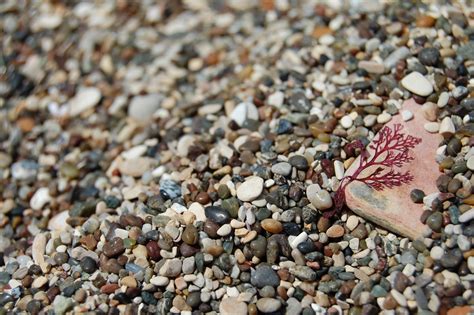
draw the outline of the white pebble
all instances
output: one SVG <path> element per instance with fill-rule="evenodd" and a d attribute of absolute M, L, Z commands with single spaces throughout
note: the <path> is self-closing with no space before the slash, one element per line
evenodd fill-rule
<path fill-rule="evenodd" d="M 231 226 L 228 224 L 224 224 L 217 230 L 217 234 L 220 236 L 226 236 L 230 234 L 231 232 Z"/>
<path fill-rule="evenodd" d="M 468 222 L 474 218 L 474 208 L 471 208 L 470 210 L 462 214 L 459 218 L 459 222 L 463 223 Z"/>
<path fill-rule="evenodd" d="M 257 176 L 253 176 L 248 178 L 247 178 L 245 182 L 240 185 L 237 189 L 237 198 L 243 201 L 252 201 L 256 199 L 262 192 L 264 183 L 263 179 Z"/>
<path fill-rule="evenodd" d="M 392 117 L 389 113 L 385 112 L 382 113 L 377 116 L 377 122 L 382 124 L 385 123 L 389 122 L 392 118 Z"/>
<path fill-rule="evenodd" d="M 407 110 L 404 110 L 401 112 L 402 118 L 404 121 L 408 121 L 412 119 L 413 119 L 413 113 L 411 111 Z"/>
<path fill-rule="evenodd" d="M 431 258 L 435 260 L 440 260 L 444 254 L 444 249 L 439 246 L 435 246 L 431 249 L 430 254 Z"/>
<path fill-rule="evenodd" d="M 299 244 L 307 240 L 308 236 L 308 235 L 305 231 L 302 232 L 292 240 L 290 244 L 292 248 L 296 248 L 298 245 Z"/>
<path fill-rule="evenodd" d="M 49 189 L 46 187 L 42 187 L 37 190 L 33 196 L 30 201 L 30 205 L 32 209 L 37 210 L 38 210 L 42 209 L 44 205 L 51 201 L 51 197 L 49 194 Z"/>
<path fill-rule="evenodd" d="M 437 133 L 439 131 L 439 127 L 440 127 L 438 122 L 429 122 L 424 124 L 424 129 L 429 132 L 432 133 Z"/>
<path fill-rule="evenodd" d="M 359 218 L 357 216 L 353 215 L 352 215 L 348 217 L 346 224 L 347 228 L 351 231 L 352 231 L 356 228 L 359 223 Z"/>
<path fill-rule="evenodd" d="M 439 108 L 442 108 L 446 106 L 449 100 L 449 96 L 448 92 L 442 92 L 439 96 L 438 100 L 437 105 Z"/>
<path fill-rule="evenodd" d="M 334 163 L 335 175 L 337 179 L 341 180 L 344 176 L 344 165 L 341 161 L 337 160 Z"/>
<path fill-rule="evenodd" d="M 343 128 L 344 127 L 346 129 L 350 128 L 353 124 L 353 122 L 352 118 L 348 115 L 346 115 L 341 118 L 340 122 Z"/>
<path fill-rule="evenodd" d="M 474 156 L 470 156 L 467 160 L 466 166 L 467 164 L 468 169 L 473 170 L 474 170 Z"/>
<path fill-rule="evenodd" d="M 448 116 L 449 117 L 445 117 L 442 121 L 439 128 L 439 133 L 443 135 L 451 135 L 455 133 L 455 127 L 453 122 L 451 118 Z"/>
<path fill-rule="evenodd" d="M 283 106 L 284 97 L 284 93 L 280 91 L 276 91 L 268 97 L 268 103 L 270 106 L 281 107 L 282 104 Z"/>
<path fill-rule="evenodd" d="M 418 72 L 412 72 L 404 77 L 401 81 L 401 85 L 406 89 L 414 94 L 422 96 L 426 96 L 430 95 L 433 91 L 433 87 L 429 81 L 422 74 Z"/>

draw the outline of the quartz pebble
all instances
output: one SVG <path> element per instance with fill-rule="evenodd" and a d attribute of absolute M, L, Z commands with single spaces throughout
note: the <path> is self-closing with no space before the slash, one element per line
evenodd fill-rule
<path fill-rule="evenodd" d="M 413 93 L 417 95 L 423 96 L 427 96 L 431 94 L 433 91 L 433 87 L 431 84 L 421 73 L 417 72 L 411 72 L 411 73 L 404 77 L 401 81 L 401 85 L 408 90 Z"/>
<path fill-rule="evenodd" d="M 82 88 L 69 103 L 69 107 L 68 114 L 71 116 L 75 116 L 80 114 L 92 108 L 98 104 L 102 96 L 100 90 L 96 88 L 92 87 Z"/>
<path fill-rule="evenodd" d="M 312 204 L 314 206 L 318 209 L 321 210 L 325 210 L 331 207 L 332 205 L 332 199 L 330 195 L 326 190 L 322 189 L 317 185 L 311 185 L 307 187 L 307 191 L 306 191 L 308 198 Z"/>
<path fill-rule="evenodd" d="M 262 178 L 254 176 L 254 177 L 249 178 L 237 188 L 237 196 L 240 200 L 245 201 L 252 201 L 258 197 L 262 192 L 263 188 L 263 184 L 264 182 Z"/>

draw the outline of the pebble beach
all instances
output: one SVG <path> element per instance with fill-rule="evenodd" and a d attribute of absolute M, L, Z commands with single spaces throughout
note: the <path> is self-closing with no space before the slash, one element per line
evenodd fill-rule
<path fill-rule="evenodd" d="M 474 9 L 470 1 L 378 1 L 374 0 L 296 1 L 291 0 L 61 1 L 3 0 L 0 4 L 0 291 L 0 314 L 52 314 L 315 315 L 474 314 Z M 354 199 L 340 199 L 340 189 L 374 142 L 394 120 L 419 125 L 416 159 L 405 159 L 411 175 L 397 185 L 371 186 L 364 202 L 410 182 L 410 192 L 396 195 L 403 220 L 396 221 L 380 212 L 375 221 L 367 208 L 354 206 Z M 410 231 L 404 220 L 419 223 L 423 231 Z M 418 165 L 431 165 L 425 176 L 417 174 Z M 437 144 L 429 152 L 426 143 Z"/>

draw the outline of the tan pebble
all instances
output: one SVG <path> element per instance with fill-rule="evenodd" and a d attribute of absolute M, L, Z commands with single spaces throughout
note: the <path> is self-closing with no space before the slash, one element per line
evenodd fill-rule
<path fill-rule="evenodd" d="M 121 279 L 121 284 L 131 288 L 136 288 L 137 286 L 137 282 L 135 278 L 131 276 L 127 276 Z"/>
<path fill-rule="evenodd" d="M 255 231 L 251 231 L 241 239 L 241 243 L 245 244 L 246 243 L 247 243 L 251 241 L 257 236 L 257 232 Z"/>
<path fill-rule="evenodd" d="M 237 219 L 232 219 L 230 223 L 231 227 L 235 229 L 239 229 L 244 227 L 245 225 L 245 223 L 241 221 L 235 220 Z"/>
<path fill-rule="evenodd" d="M 342 226 L 338 225 L 332 225 L 326 232 L 327 236 L 331 238 L 336 238 L 340 237 L 344 235 L 344 229 Z"/>
<path fill-rule="evenodd" d="M 283 225 L 278 221 L 274 219 L 264 219 L 261 223 L 262 228 L 271 233 L 276 234 L 280 233 L 283 229 Z"/>
<path fill-rule="evenodd" d="M 247 235 L 248 231 L 246 228 L 239 228 L 234 231 L 235 236 L 239 237 L 243 237 L 243 236 Z"/>

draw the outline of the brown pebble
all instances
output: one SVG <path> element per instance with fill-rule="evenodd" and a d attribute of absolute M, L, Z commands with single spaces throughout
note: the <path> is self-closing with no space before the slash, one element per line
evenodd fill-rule
<path fill-rule="evenodd" d="M 398 305 L 395 299 L 393 298 L 391 294 L 388 294 L 385 299 L 383 304 L 383 308 L 389 310 L 395 309 L 397 306 Z"/>
<path fill-rule="evenodd" d="M 29 117 L 22 117 L 17 120 L 17 126 L 24 132 L 30 132 L 35 126 L 35 122 L 33 118 Z"/>
<path fill-rule="evenodd" d="M 286 281 L 288 281 L 290 274 L 289 270 L 285 268 L 284 268 L 277 270 L 277 273 L 281 280 Z"/>
<path fill-rule="evenodd" d="M 271 234 L 276 234 L 280 233 L 283 229 L 283 227 L 282 223 L 274 219 L 264 219 L 261 223 L 262 228 L 268 232 L 273 233 Z"/>
<path fill-rule="evenodd" d="M 114 237 L 110 242 L 106 242 L 103 247 L 102 249 L 104 254 L 109 257 L 115 257 L 121 254 L 125 251 L 125 248 L 123 244 L 123 240 L 118 237 Z"/>
<path fill-rule="evenodd" d="M 126 276 L 120 280 L 121 284 L 131 288 L 136 288 L 137 286 L 137 282 L 135 278 L 131 276 Z"/>
<path fill-rule="evenodd" d="M 94 250 L 96 248 L 97 242 L 97 241 L 92 234 L 90 234 L 88 235 L 82 236 L 80 239 L 80 243 L 88 249 L 90 250 Z"/>
<path fill-rule="evenodd" d="M 83 288 L 79 288 L 75 293 L 74 295 L 74 299 L 79 303 L 81 303 L 85 301 L 87 297 L 87 292 Z"/>
<path fill-rule="evenodd" d="M 217 246 L 217 245 L 215 246 L 211 246 L 207 247 L 206 252 L 214 257 L 216 257 L 220 256 L 223 252 L 224 250 L 222 246 Z"/>
<path fill-rule="evenodd" d="M 106 294 L 110 294 L 116 291 L 120 286 L 118 284 L 114 283 L 110 283 L 103 285 L 100 289 L 102 293 Z"/>
<path fill-rule="evenodd" d="M 160 252 L 160 248 L 157 242 L 155 241 L 149 241 L 146 245 L 147 253 L 149 257 L 153 260 L 158 261 L 161 257 Z"/>
<path fill-rule="evenodd" d="M 258 313 L 257 308 L 255 304 L 249 304 L 248 307 L 248 311 L 249 315 L 257 315 Z"/>
<path fill-rule="evenodd" d="M 182 243 L 179 248 L 179 251 L 183 257 L 189 257 L 194 255 L 201 250 L 198 249 L 198 248 L 191 246 L 185 243 Z"/>
<path fill-rule="evenodd" d="M 56 286 L 52 286 L 46 293 L 47 297 L 51 304 L 53 302 L 55 297 L 60 293 L 60 291 L 59 287 Z"/>
<path fill-rule="evenodd" d="M 118 274 L 122 268 L 122 264 L 121 266 L 116 259 L 113 258 L 106 260 L 105 264 L 101 265 L 104 270 L 105 271 L 111 273 Z"/>
<path fill-rule="evenodd" d="M 217 231 L 219 229 L 219 225 L 218 225 L 210 220 L 206 220 L 203 226 L 203 231 L 211 238 L 218 238 Z"/>
<path fill-rule="evenodd" d="M 129 226 L 142 227 L 144 223 L 144 220 L 141 218 L 137 216 L 130 214 L 123 214 L 125 215 L 121 215 L 119 221 L 122 226 L 127 227 Z"/>
<path fill-rule="evenodd" d="M 282 287 L 283 286 L 278 286 L 277 288 L 277 292 L 278 296 L 282 298 L 282 299 L 286 301 L 288 298 L 287 292 L 286 288 Z"/>
<path fill-rule="evenodd" d="M 317 228 L 319 232 L 326 232 L 330 226 L 330 221 L 329 219 L 322 216 L 323 217 L 320 217 L 317 223 Z"/>
<path fill-rule="evenodd" d="M 206 192 L 199 192 L 194 200 L 203 205 L 209 204 L 208 203 L 210 202 L 210 198 L 208 193 Z"/>
<path fill-rule="evenodd" d="M 344 234 L 344 229 L 342 226 L 338 225 L 332 225 L 326 232 L 327 236 L 331 238 L 335 238 L 342 237 Z"/>
<path fill-rule="evenodd" d="M 431 27 L 435 24 L 436 20 L 436 19 L 431 16 L 427 15 L 420 15 L 416 20 L 416 26 L 419 27 L 424 27 L 426 28 Z"/>

